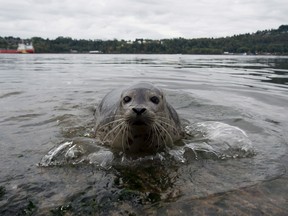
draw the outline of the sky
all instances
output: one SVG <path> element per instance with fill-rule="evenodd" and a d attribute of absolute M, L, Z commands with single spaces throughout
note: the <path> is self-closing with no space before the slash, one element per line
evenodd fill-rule
<path fill-rule="evenodd" d="M 54 39 L 60 36 L 76 39 L 100 39 L 104 40 L 115 39 L 133 40 L 137 38 L 152 39 L 177 38 L 180 37 L 186 38 L 221 37 L 232 36 L 236 34 L 252 33 L 258 30 L 276 29 L 282 24 L 288 25 L 288 0 L 173 0 L 0 0 L 0 37 L 10 36 L 19 37 L 23 39 L 30 38 L 35 36 L 45 38 Z"/>

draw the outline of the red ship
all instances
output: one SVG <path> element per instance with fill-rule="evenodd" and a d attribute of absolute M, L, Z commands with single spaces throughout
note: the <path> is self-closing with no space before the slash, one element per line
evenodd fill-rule
<path fill-rule="evenodd" d="M 6 53 L 10 54 L 19 53 L 34 53 L 35 51 L 32 43 L 28 44 L 20 43 L 19 42 L 18 47 L 16 50 L 12 49 L 0 49 L 0 53 Z"/>

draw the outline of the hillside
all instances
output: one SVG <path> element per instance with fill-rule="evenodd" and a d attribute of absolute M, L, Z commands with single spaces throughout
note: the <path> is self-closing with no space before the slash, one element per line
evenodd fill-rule
<path fill-rule="evenodd" d="M 137 39 L 133 41 L 117 40 L 79 40 L 68 37 L 59 37 L 53 40 L 34 37 L 28 40 L 33 42 L 36 53 L 68 53 L 73 52 L 82 53 L 86 53 L 90 51 L 99 51 L 106 54 L 113 53 L 136 53 L 159 54 L 214 54 L 233 53 L 263 54 L 288 55 L 288 25 L 282 25 L 277 29 L 261 31 L 250 34 L 251 33 L 236 35 L 231 37 L 215 38 L 208 38 L 188 39 L 180 38 L 156 40 L 144 39 Z M 8 37 L 0 37 L 0 48 L 5 48 L 16 49 L 18 43 L 22 41 L 20 38 Z"/>

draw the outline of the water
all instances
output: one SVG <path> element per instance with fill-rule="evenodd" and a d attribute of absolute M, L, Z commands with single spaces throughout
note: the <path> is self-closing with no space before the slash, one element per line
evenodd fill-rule
<path fill-rule="evenodd" d="M 78 214 L 109 215 L 114 214 L 189 215 L 193 214 L 224 215 L 238 214 L 247 215 L 255 214 L 280 215 L 287 214 L 288 182 L 287 168 L 288 118 L 287 112 L 288 98 L 288 58 L 267 56 L 207 56 L 185 55 L 58 55 L 34 54 L 36 55 L 0 55 L 0 64 L 0 215 L 72 215 Z M 246 145 L 249 141 L 254 152 L 247 155 L 228 150 L 225 154 L 232 157 L 215 157 L 206 151 L 195 153 L 192 149 L 199 148 L 210 149 L 202 142 L 188 140 L 185 154 L 180 148 L 168 155 L 158 155 L 153 158 L 125 160 L 120 156 L 111 159 L 112 152 L 98 148 L 97 143 L 90 135 L 94 125 L 93 110 L 102 97 L 112 89 L 126 86 L 139 81 L 150 81 L 165 89 L 168 99 L 188 127 L 188 132 L 207 133 L 214 142 L 209 143 L 216 151 L 220 144 L 221 152 L 224 144 Z M 57 166 L 38 166 L 51 149 L 70 142 L 79 143 L 90 151 L 100 153 L 89 158 L 88 163 L 61 163 Z M 227 135 L 222 131 L 216 134 L 218 125 L 241 130 Z M 242 131 L 249 137 L 239 144 L 239 137 L 243 138 Z"/>

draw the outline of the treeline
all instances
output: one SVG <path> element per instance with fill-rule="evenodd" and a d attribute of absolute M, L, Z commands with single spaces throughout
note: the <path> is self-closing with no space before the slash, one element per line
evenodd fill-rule
<path fill-rule="evenodd" d="M 282 25 L 277 29 L 261 31 L 250 34 L 251 33 L 231 36 L 233 37 L 188 39 L 180 38 L 156 40 L 142 39 L 137 39 L 133 41 L 117 40 L 79 40 L 68 37 L 59 37 L 53 40 L 34 37 L 28 41 L 32 42 L 37 53 L 69 53 L 71 52 L 86 53 L 90 51 L 98 51 L 105 54 L 116 53 L 120 53 L 127 54 L 131 53 L 162 54 L 217 54 L 230 53 L 267 54 L 288 55 L 288 25 Z M 21 38 L 7 37 L 0 37 L 0 48 L 17 48 L 17 43 L 21 42 Z"/>

